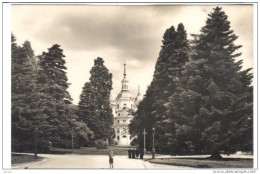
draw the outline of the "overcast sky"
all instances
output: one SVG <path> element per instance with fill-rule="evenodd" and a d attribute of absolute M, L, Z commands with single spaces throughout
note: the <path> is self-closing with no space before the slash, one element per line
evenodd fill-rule
<path fill-rule="evenodd" d="M 91 67 L 94 65 L 94 59 L 101 57 L 105 60 L 105 65 L 113 75 L 113 83 L 112 98 L 114 99 L 121 89 L 121 81 L 123 77 L 123 63 L 125 59 L 127 65 L 126 69 L 129 82 L 129 87 L 135 94 L 140 84 L 142 96 L 145 92 L 147 87 L 151 82 L 156 61 L 158 57 L 160 49 L 162 37 L 166 29 L 173 25 L 177 28 L 178 23 L 183 23 L 188 34 L 188 38 L 191 39 L 190 34 L 198 34 L 200 30 L 205 24 L 208 15 L 215 6 L 203 6 L 186 4 L 181 6 L 174 5 L 136 6 L 107 6 L 85 5 L 12 5 L 12 32 L 16 36 L 18 44 L 22 44 L 25 40 L 29 40 L 31 43 L 36 55 L 38 55 L 49 48 L 54 44 L 59 44 L 64 51 L 65 58 L 66 62 L 68 79 L 71 84 L 68 89 L 73 99 L 73 104 L 78 104 L 80 94 L 85 82 L 89 81 Z M 243 69 L 253 67 L 253 5 L 220 5 L 227 15 L 235 34 L 240 37 L 235 42 L 244 46 L 239 50 L 243 53 L 240 59 L 244 60 Z"/>

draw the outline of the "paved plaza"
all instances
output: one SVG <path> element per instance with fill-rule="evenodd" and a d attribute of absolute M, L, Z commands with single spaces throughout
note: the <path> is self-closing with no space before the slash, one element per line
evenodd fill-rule
<path fill-rule="evenodd" d="M 26 168 L 31 169 L 109 169 L 109 160 L 108 156 L 102 155 L 79 155 L 73 154 L 63 155 L 43 154 L 38 155 L 45 158 L 42 161 L 27 163 L 12 165 L 12 169 L 22 169 Z M 126 156 L 115 156 L 114 159 L 114 169 L 184 169 L 188 167 L 157 164 L 151 163 L 150 162 L 138 159 L 130 159 Z"/>

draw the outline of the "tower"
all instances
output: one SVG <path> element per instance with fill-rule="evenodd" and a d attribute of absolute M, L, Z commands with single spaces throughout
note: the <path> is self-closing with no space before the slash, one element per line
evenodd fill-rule
<path fill-rule="evenodd" d="M 128 126 L 133 118 L 133 113 L 137 107 L 136 106 L 137 102 L 138 103 L 136 99 L 140 96 L 140 90 L 138 93 L 137 97 L 134 97 L 128 88 L 128 84 L 129 82 L 127 79 L 126 67 L 126 63 L 124 62 L 123 78 L 121 82 L 122 87 L 120 92 L 117 96 L 114 104 L 111 104 L 112 108 L 113 108 L 114 122 L 113 126 L 116 135 L 115 138 L 116 145 L 129 145 L 133 138 L 129 133 L 129 129 Z"/>
<path fill-rule="evenodd" d="M 128 91 L 128 84 L 129 82 L 126 77 L 127 73 L 126 75 L 126 65 L 124 60 L 124 72 L 123 77 L 124 75 L 122 82 L 121 80 L 122 86 L 122 90 Z"/>

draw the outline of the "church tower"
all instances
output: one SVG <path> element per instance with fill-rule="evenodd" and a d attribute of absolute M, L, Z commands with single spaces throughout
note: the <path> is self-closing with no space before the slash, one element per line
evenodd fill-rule
<path fill-rule="evenodd" d="M 129 82 L 126 78 L 126 65 L 124 61 L 124 72 L 123 76 L 124 76 L 123 80 L 121 81 L 122 85 L 122 90 L 124 90 L 128 91 L 128 82 Z"/>
<path fill-rule="evenodd" d="M 111 103 L 112 109 L 113 109 L 114 121 L 113 127 L 116 135 L 115 138 L 116 145 L 127 146 L 129 145 L 133 138 L 129 133 L 129 129 L 128 126 L 131 122 L 133 118 L 133 112 L 137 109 L 137 105 L 140 100 L 138 96 L 140 96 L 140 91 L 138 90 L 139 91 L 137 95 L 137 97 L 134 97 L 128 88 L 128 84 L 129 82 L 127 79 L 126 68 L 126 64 L 124 61 L 124 69 L 123 78 L 121 82 L 121 92 L 118 94 L 114 103 Z"/>

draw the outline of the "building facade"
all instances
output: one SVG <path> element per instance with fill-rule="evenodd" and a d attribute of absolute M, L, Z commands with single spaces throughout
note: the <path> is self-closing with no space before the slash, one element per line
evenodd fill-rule
<path fill-rule="evenodd" d="M 138 93 L 134 98 L 134 96 L 128 89 L 128 84 L 129 82 L 126 77 L 126 65 L 124 62 L 124 69 L 123 80 L 121 81 L 122 87 L 121 86 L 121 91 L 117 96 L 115 100 L 116 101 L 111 102 L 114 118 L 114 122 L 113 127 L 115 131 L 115 139 L 114 139 L 117 145 L 129 145 L 133 138 L 129 133 L 129 129 L 128 126 L 131 122 L 133 118 L 133 113 L 137 108 L 137 106 L 141 99 L 140 94 L 140 89 L 138 86 Z"/>

